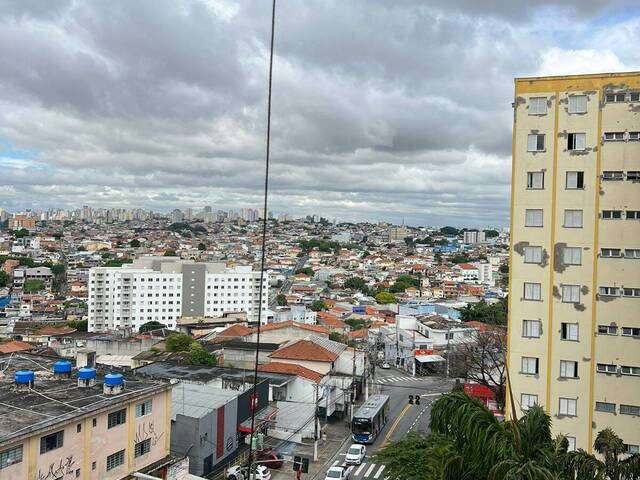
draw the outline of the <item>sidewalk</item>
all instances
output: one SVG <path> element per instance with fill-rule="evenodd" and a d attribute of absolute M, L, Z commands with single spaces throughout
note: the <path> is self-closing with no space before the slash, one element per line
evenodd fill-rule
<path fill-rule="evenodd" d="M 301 480 L 310 480 L 315 477 L 324 478 L 324 475 L 336 452 L 342 447 L 343 443 L 348 443 L 350 432 L 346 427 L 343 421 L 336 421 L 326 425 L 324 429 L 326 433 L 326 440 L 320 439 L 318 443 L 318 459 L 315 463 L 313 460 L 313 442 L 304 445 L 300 445 L 296 448 L 295 455 L 300 455 L 310 458 L 309 468 L 309 472 L 301 476 Z M 296 478 L 296 472 L 293 471 L 291 464 L 286 463 L 281 470 L 271 470 L 272 476 L 272 480 L 287 480 Z"/>

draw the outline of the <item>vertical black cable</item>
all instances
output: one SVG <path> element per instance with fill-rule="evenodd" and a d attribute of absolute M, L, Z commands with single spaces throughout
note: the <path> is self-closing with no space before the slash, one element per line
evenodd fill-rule
<path fill-rule="evenodd" d="M 253 387 L 252 396 L 250 400 L 250 406 L 252 407 L 251 418 L 251 427 L 248 462 L 250 467 L 253 460 L 253 443 L 257 402 L 253 403 L 253 399 L 257 397 L 258 366 L 259 362 L 260 338 L 262 314 L 263 310 L 262 303 L 266 253 L 266 242 L 268 219 L 268 193 L 269 177 L 270 155 L 271 121 L 272 88 L 273 68 L 275 25 L 275 18 L 276 0 L 272 0 L 272 7 L 270 49 L 268 82 L 267 126 L 266 141 L 266 153 L 264 187 L 262 238 L 261 242 L 262 246 L 260 268 L 259 305 L 255 357 Z M 251 472 L 249 470 L 249 478 L 252 478 Z"/>

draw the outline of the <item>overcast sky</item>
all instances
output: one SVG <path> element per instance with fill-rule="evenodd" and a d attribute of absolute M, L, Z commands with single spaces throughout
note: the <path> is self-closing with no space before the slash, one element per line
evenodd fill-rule
<path fill-rule="evenodd" d="M 488 0 L 278 0 L 274 76 L 270 206 L 274 212 L 313 213 L 344 220 L 386 220 L 421 225 L 504 225 L 508 223 L 513 77 L 522 76 L 640 70 L 640 10 L 638 1 L 576 0 L 572 1 Z M 106 1 L 0 0 L 0 207 L 12 211 L 29 208 L 93 206 L 142 207 L 157 210 L 191 207 L 235 208 L 259 206 L 264 172 L 267 70 L 270 12 L 269 0 L 112 0 Z"/>

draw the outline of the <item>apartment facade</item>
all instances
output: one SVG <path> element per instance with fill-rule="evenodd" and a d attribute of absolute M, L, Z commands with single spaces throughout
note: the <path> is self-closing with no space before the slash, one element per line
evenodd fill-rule
<path fill-rule="evenodd" d="M 512 183 L 508 363 L 516 411 L 508 414 L 521 416 L 532 404 L 539 403 L 552 416 L 554 432 L 566 434 L 572 447 L 591 451 L 597 432 L 609 426 L 623 439 L 629 452 L 636 452 L 640 443 L 640 232 L 640 72 L 630 73 L 515 79 Z"/>
<path fill-rule="evenodd" d="M 127 264 L 120 267 L 95 267 L 90 270 L 88 302 L 89 314 L 89 331 L 100 331 L 115 330 L 129 327 L 136 330 L 145 322 L 156 321 L 164 324 L 169 328 L 174 328 L 178 319 L 182 317 L 220 317 L 229 312 L 246 312 L 249 321 L 257 321 L 259 310 L 266 311 L 268 295 L 268 274 L 264 275 L 261 302 L 260 298 L 260 272 L 254 272 L 250 266 L 239 266 L 228 268 L 222 263 L 201 263 L 169 257 L 149 257 L 135 260 L 132 264 Z"/>

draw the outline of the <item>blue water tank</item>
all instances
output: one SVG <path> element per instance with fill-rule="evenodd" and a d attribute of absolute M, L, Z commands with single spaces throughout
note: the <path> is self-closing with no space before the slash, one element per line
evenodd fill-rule
<path fill-rule="evenodd" d="M 15 382 L 18 384 L 27 384 L 34 381 L 35 375 L 33 371 L 29 370 L 23 370 L 15 372 Z"/>
<path fill-rule="evenodd" d="M 80 368 L 78 371 L 78 378 L 85 380 L 88 380 L 96 378 L 96 369 L 87 367 L 83 367 L 85 368 Z"/>
<path fill-rule="evenodd" d="M 106 375 L 105 374 L 104 381 L 105 384 L 110 386 L 123 385 L 124 381 L 123 375 L 119 373 L 111 373 Z"/>
<path fill-rule="evenodd" d="M 53 372 L 56 374 L 66 374 L 71 372 L 72 368 L 71 362 L 70 362 L 66 360 L 62 360 L 55 362 L 53 365 Z"/>

